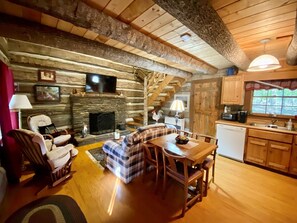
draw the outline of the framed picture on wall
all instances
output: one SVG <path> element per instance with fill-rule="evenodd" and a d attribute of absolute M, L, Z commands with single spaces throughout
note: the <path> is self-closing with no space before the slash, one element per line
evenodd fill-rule
<path fill-rule="evenodd" d="M 174 96 L 174 100 L 179 100 L 183 101 L 183 102 L 185 109 L 185 110 L 189 109 L 189 105 L 190 101 L 189 102 L 190 95 L 177 94 Z"/>
<path fill-rule="evenodd" d="M 38 73 L 38 81 L 52 82 L 56 82 L 56 76 L 55 71 L 43 70 L 39 70 Z"/>
<path fill-rule="evenodd" d="M 60 102 L 60 88 L 59 86 L 45 85 L 36 85 L 34 86 L 35 96 L 35 100 L 38 102 Z"/>

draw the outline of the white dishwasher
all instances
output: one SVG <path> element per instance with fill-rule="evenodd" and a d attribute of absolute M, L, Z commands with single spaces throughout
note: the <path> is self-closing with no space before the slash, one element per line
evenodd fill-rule
<path fill-rule="evenodd" d="M 218 124 L 216 125 L 217 129 L 217 133 L 218 145 L 217 153 L 223 156 L 228 157 L 235 160 L 243 162 L 244 153 L 244 149 L 246 132 L 246 128 L 222 124 Z"/>

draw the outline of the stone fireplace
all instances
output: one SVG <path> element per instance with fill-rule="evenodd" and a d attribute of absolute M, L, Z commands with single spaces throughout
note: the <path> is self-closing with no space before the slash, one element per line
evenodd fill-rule
<path fill-rule="evenodd" d="M 90 134 L 97 135 L 113 132 L 115 131 L 115 112 L 100 112 L 96 113 L 89 113 L 89 130 Z"/>
<path fill-rule="evenodd" d="M 111 94 L 85 94 L 84 96 L 80 95 L 71 95 L 72 124 L 74 130 L 79 134 L 83 128 L 84 124 L 87 125 L 89 130 L 88 133 L 90 132 L 89 118 L 90 114 L 99 114 L 101 113 L 105 115 L 110 114 L 114 114 L 114 123 L 111 123 L 111 119 L 106 119 L 106 115 L 102 120 L 97 120 L 97 125 L 100 121 L 100 125 L 104 130 L 91 129 L 95 131 L 95 134 L 103 134 L 111 131 L 111 128 L 108 128 L 108 125 L 112 124 L 114 127 L 121 123 L 125 123 L 126 115 L 126 100 L 124 96 L 115 95 Z"/>

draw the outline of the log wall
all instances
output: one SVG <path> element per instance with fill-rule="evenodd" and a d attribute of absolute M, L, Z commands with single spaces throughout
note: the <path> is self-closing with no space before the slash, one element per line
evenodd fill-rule
<path fill-rule="evenodd" d="M 72 128 L 71 109 L 70 96 L 75 92 L 82 95 L 85 90 L 85 85 L 86 73 L 91 72 L 107 75 L 117 76 L 117 95 L 122 94 L 125 102 L 126 110 L 126 118 L 138 115 L 143 112 L 144 103 L 143 102 L 143 83 L 136 78 L 134 74 L 130 72 L 120 71 L 114 68 L 106 67 L 100 67 L 100 72 L 98 72 L 98 66 L 93 68 L 88 64 L 83 65 L 81 62 L 79 66 L 82 68 L 78 71 L 73 71 L 73 67 L 63 66 L 63 61 L 58 63 L 59 69 L 55 68 L 55 62 L 51 65 L 47 63 L 45 68 L 43 61 L 33 60 L 29 63 L 30 56 L 22 55 L 22 62 L 15 60 L 10 67 L 13 71 L 15 83 L 15 88 L 17 93 L 21 93 L 27 95 L 34 109 L 26 110 L 22 110 L 22 120 L 23 128 L 28 128 L 26 120 L 28 115 L 40 113 L 49 115 L 57 127 L 64 128 Z M 61 98 L 60 103 L 52 103 L 46 102 L 42 103 L 35 100 L 34 84 L 43 85 L 49 85 L 60 86 Z M 56 71 L 56 82 L 53 83 L 49 82 L 42 82 L 38 81 L 38 69 Z M 87 72 L 83 72 L 82 71 L 87 67 Z"/>

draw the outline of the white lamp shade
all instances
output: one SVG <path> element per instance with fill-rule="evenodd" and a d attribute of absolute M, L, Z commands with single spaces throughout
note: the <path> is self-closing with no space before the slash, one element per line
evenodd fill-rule
<path fill-rule="evenodd" d="M 181 112 L 185 110 L 183 102 L 180 100 L 174 100 L 171 105 L 170 110 L 177 111 L 177 112 Z"/>
<path fill-rule="evenodd" d="M 10 101 L 9 105 L 9 109 L 13 110 L 28 109 L 32 109 L 32 106 L 26 95 L 13 95 Z"/>
<path fill-rule="evenodd" d="M 279 63 L 278 59 L 273 56 L 268 54 L 264 54 L 254 59 L 251 63 L 247 71 L 252 72 L 262 71 L 271 70 L 277 69 L 281 67 L 280 63 Z"/>

